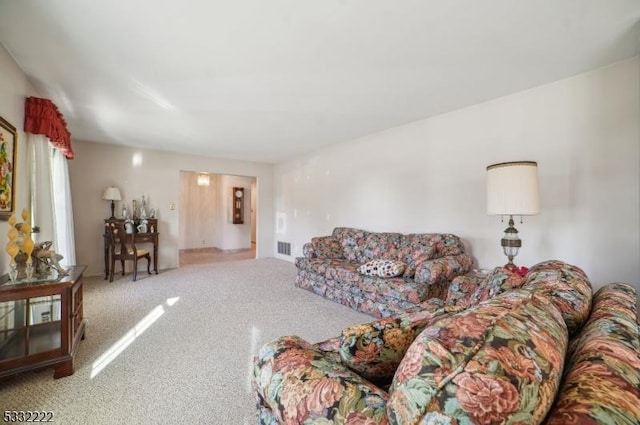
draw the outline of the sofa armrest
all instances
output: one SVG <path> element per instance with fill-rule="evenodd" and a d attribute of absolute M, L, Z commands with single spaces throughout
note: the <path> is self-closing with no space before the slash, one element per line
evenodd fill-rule
<path fill-rule="evenodd" d="M 468 273 L 471 269 L 473 262 L 473 257 L 463 253 L 464 254 L 446 256 L 431 260 L 427 260 L 421 263 L 417 266 L 414 279 L 416 283 L 422 283 L 435 284 L 444 281 L 450 281 L 457 276 Z"/>
<path fill-rule="evenodd" d="M 630 284 L 614 283 L 600 288 L 593 297 L 593 305 L 588 321 L 570 344 L 565 365 L 565 376 L 554 405 L 547 418 L 547 425 L 557 425 L 571 423 L 637 424 L 640 419 L 640 334 L 636 321 L 636 307 L 637 297 L 635 289 Z"/>
<path fill-rule="evenodd" d="M 447 290 L 447 295 L 444 303 L 451 306 L 455 305 L 459 306 L 468 307 L 471 305 L 470 300 L 471 295 L 475 294 L 483 279 L 476 276 L 468 275 L 461 275 L 463 276 L 458 276 L 453 279 Z"/>
<path fill-rule="evenodd" d="M 468 308 L 508 290 L 519 288 L 524 284 L 525 278 L 514 272 L 501 267 L 495 267 L 485 278 L 480 278 L 468 275 L 455 277 L 449 286 L 446 301 L 446 305 L 453 305 Z"/>
<path fill-rule="evenodd" d="M 252 384 L 256 393 L 259 409 L 269 411 L 280 423 L 301 424 L 317 418 L 336 419 L 335 423 L 347 423 L 361 419 L 363 424 L 367 419 L 381 424 L 386 418 L 386 402 L 389 396 L 386 392 L 359 376 L 344 365 L 327 360 L 321 350 L 296 335 L 283 337 L 264 345 L 254 359 L 254 374 Z"/>
<path fill-rule="evenodd" d="M 445 307 L 442 300 L 435 298 L 426 301 L 398 315 L 368 323 L 360 324 L 343 329 L 340 339 L 340 346 L 339 351 L 342 362 L 367 379 L 382 385 L 388 384 L 409 347 L 418 334 L 426 327 L 436 320 L 449 314 L 462 310 L 456 307 Z"/>
<path fill-rule="evenodd" d="M 333 236 L 323 236 L 319 237 L 312 237 L 311 242 L 303 244 L 303 256 L 309 259 L 316 258 L 345 259 L 344 255 L 343 248 L 338 239 Z"/>

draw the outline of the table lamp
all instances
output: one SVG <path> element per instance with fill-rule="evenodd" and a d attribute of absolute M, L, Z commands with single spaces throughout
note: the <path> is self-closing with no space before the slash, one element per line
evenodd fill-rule
<path fill-rule="evenodd" d="M 106 188 L 103 194 L 102 198 L 105 200 L 111 201 L 111 215 L 110 219 L 115 219 L 114 211 L 115 205 L 115 201 L 121 200 L 121 196 L 120 192 L 118 188 L 113 186 L 111 186 Z"/>
<path fill-rule="evenodd" d="M 508 258 L 508 262 L 504 267 L 510 270 L 516 269 L 513 259 L 517 254 L 522 243 L 518 235 L 518 231 L 514 226 L 513 216 L 520 216 L 522 221 L 522 216 L 539 214 L 540 210 L 538 184 L 537 163 L 532 161 L 514 161 L 494 164 L 487 166 L 487 214 L 494 215 L 509 216 L 508 226 L 501 241 L 504 253 Z"/>

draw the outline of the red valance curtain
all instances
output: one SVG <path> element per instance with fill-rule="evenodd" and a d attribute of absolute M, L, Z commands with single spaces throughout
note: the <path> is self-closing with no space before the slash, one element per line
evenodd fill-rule
<path fill-rule="evenodd" d="M 67 159 L 73 159 L 74 155 L 71 146 L 70 133 L 66 127 L 66 122 L 55 104 L 47 99 L 32 97 L 27 97 L 25 104 L 25 114 L 24 131 L 33 134 L 41 134 L 47 136 L 53 145 L 63 153 Z"/>

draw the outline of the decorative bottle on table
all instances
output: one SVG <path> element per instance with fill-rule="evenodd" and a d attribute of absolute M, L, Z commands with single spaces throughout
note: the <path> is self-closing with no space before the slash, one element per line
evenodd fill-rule
<path fill-rule="evenodd" d="M 8 234 L 9 241 L 6 247 L 6 251 L 10 257 L 10 266 L 9 277 L 11 281 L 15 281 L 17 277 L 17 264 L 15 258 L 18 254 L 20 252 L 20 248 L 18 244 L 19 231 L 15 227 L 17 221 L 13 213 L 8 220 L 10 227 Z"/>
<path fill-rule="evenodd" d="M 22 234 L 23 232 L 23 244 L 22 249 L 27 256 L 26 261 L 26 278 L 30 280 L 33 276 L 34 268 L 33 263 L 32 254 L 35 244 L 31 236 L 31 227 L 29 223 L 30 216 L 29 212 L 24 208 L 22 212 L 23 223 L 21 229 Z"/>
<path fill-rule="evenodd" d="M 144 195 L 141 198 L 140 212 L 139 217 L 141 219 L 145 219 L 147 218 L 146 203 Z"/>

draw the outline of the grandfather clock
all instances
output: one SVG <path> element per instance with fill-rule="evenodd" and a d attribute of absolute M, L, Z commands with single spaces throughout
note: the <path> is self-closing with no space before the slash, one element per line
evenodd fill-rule
<path fill-rule="evenodd" d="M 244 224 L 244 188 L 238 187 L 233 187 L 233 224 Z"/>

